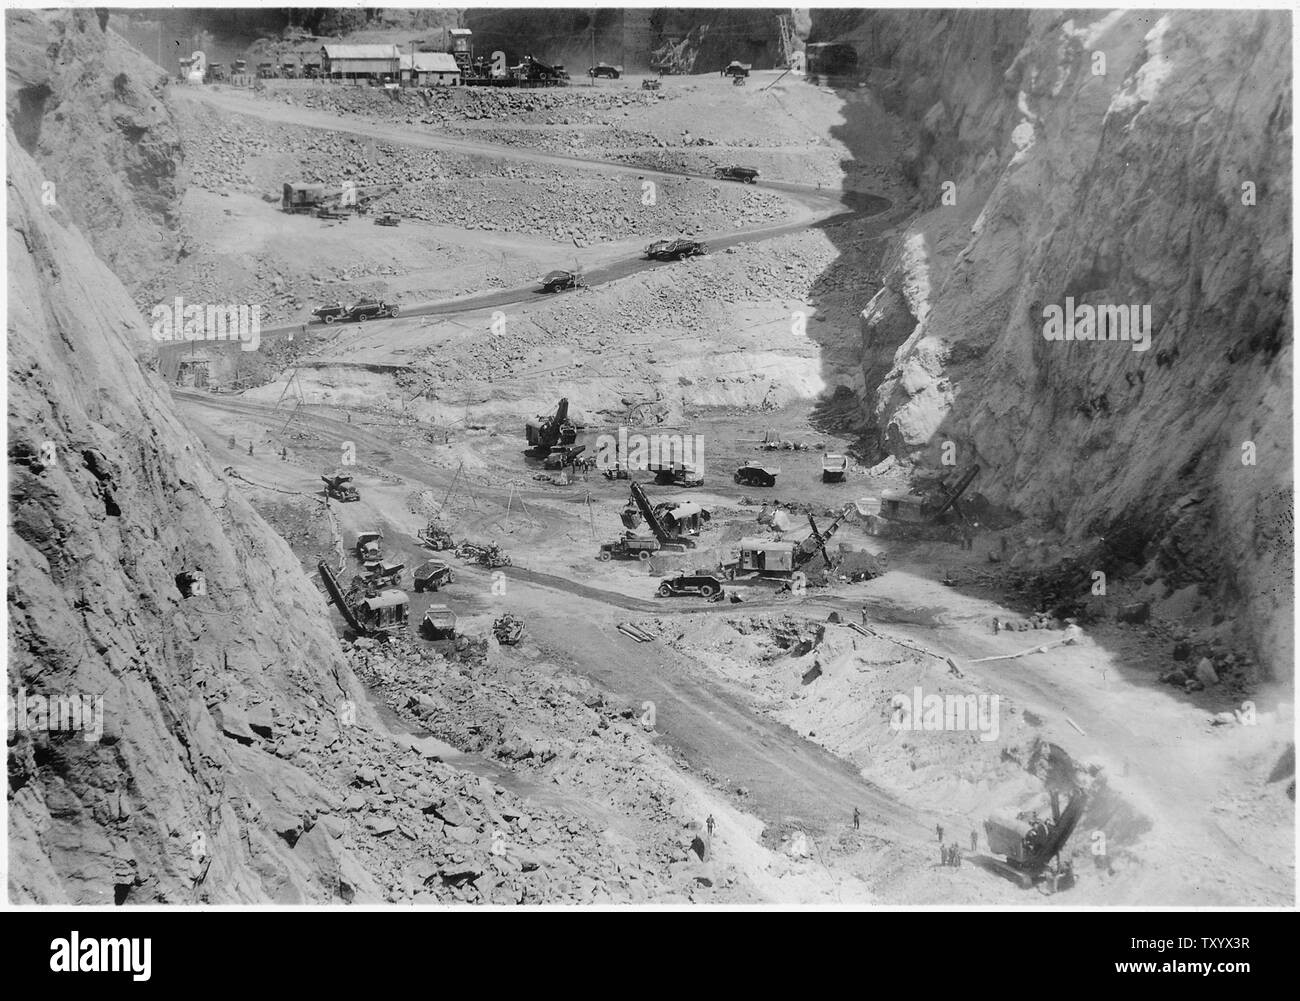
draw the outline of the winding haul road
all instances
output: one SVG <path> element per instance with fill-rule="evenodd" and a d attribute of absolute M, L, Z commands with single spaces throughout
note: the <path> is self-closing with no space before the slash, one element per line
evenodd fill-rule
<path fill-rule="evenodd" d="M 656 704 L 657 730 L 696 767 L 706 768 L 733 789 L 743 784 L 750 792 L 742 806 L 775 828 L 794 825 L 816 836 L 846 826 L 855 806 L 863 810 L 864 829 L 897 846 L 886 851 L 912 854 L 898 843 L 923 843 L 928 831 L 913 811 L 861 777 L 853 766 L 760 714 L 744 695 L 703 667 L 691 663 L 661 642 L 637 644 L 616 630 L 620 615 L 733 614 L 737 606 L 686 599 L 667 602 L 646 600 L 583 585 L 552 574 L 512 566 L 505 571 L 512 582 L 511 607 L 528 617 L 528 640 L 568 670 L 587 675 L 635 705 L 646 699 Z M 176 89 L 172 95 L 268 121 L 353 134 L 403 145 L 643 178 L 690 177 L 714 182 L 712 176 L 670 172 L 452 138 L 407 128 L 347 120 L 333 115 L 220 91 Z M 876 215 L 890 208 L 886 199 L 786 183 L 764 183 L 797 207 L 796 219 L 775 225 L 704 236 L 711 250 L 771 239 L 850 215 Z M 448 475 L 405 454 L 380 433 L 312 411 L 311 430 L 323 444 L 336 446 L 347 439 L 366 449 L 372 463 L 420 487 L 446 488 Z M 213 443 L 223 414 L 272 423 L 285 417 L 283 409 L 265 403 L 173 389 L 177 404 Z M 449 315 L 530 301 L 539 295 L 535 285 L 404 307 L 400 316 Z M 597 286 L 670 264 L 625 257 L 603 263 L 584 274 L 587 286 Z M 763 612 L 794 607 L 765 595 L 766 600 L 746 600 L 743 611 Z M 507 490 L 476 485 L 479 494 L 505 506 Z M 301 323 L 261 330 L 263 337 L 299 331 Z M 408 560 L 423 558 L 411 541 L 398 542 Z M 485 598 L 468 596 L 467 603 L 487 609 Z M 488 573 L 466 566 L 464 573 L 486 577 Z M 542 491 L 526 491 L 526 496 L 551 497 Z M 412 620 L 422 614 L 413 602 Z M 816 603 L 825 611 L 837 603 Z"/>
<path fill-rule="evenodd" d="M 619 162 L 556 154 L 498 144 L 454 138 L 419 129 L 362 122 L 270 100 L 248 98 L 232 92 L 195 88 L 176 88 L 171 96 L 210 104 L 232 114 L 241 114 L 277 123 L 346 133 L 405 146 L 529 163 L 559 166 L 569 170 L 622 175 L 637 179 L 689 178 L 717 183 L 712 175 L 651 169 Z M 761 189 L 777 193 L 797 208 L 794 220 L 768 226 L 723 230 L 701 236 L 711 251 L 772 239 L 852 216 L 876 216 L 887 212 L 892 204 L 885 198 L 864 192 L 842 191 L 779 181 L 763 181 Z M 400 317 L 458 314 L 536 301 L 543 294 L 535 283 L 446 300 L 401 305 Z M 584 272 L 583 281 L 590 288 L 672 264 L 637 257 L 614 258 Z M 267 338 L 300 332 L 302 322 L 261 328 L 260 337 Z M 184 350 L 184 344 L 161 347 L 161 351 Z M 370 320 L 367 325 L 386 321 Z"/>

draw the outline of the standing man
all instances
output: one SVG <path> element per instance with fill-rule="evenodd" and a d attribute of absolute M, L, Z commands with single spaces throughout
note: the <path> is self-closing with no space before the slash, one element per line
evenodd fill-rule
<path fill-rule="evenodd" d="M 936 824 L 936 830 L 939 842 L 942 846 L 944 835 L 944 831 L 941 825 Z"/>
<path fill-rule="evenodd" d="M 978 839 L 976 831 L 972 830 L 970 836 L 970 849 L 972 853 L 977 852 Z"/>
<path fill-rule="evenodd" d="M 864 604 L 861 609 L 861 618 L 863 626 L 868 624 L 867 606 Z"/>
<path fill-rule="evenodd" d="M 709 838 L 711 839 L 713 835 L 715 827 L 715 820 L 711 813 L 706 820 L 706 826 Z"/>
<path fill-rule="evenodd" d="M 853 826 L 854 830 L 860 830 L 860 813 L 859 808 L 855 806 L 853 812 Z"/>

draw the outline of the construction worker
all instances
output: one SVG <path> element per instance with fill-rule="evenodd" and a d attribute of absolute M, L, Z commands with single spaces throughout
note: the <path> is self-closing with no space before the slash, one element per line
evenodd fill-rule
<path fill-rule="evenodd" d="M 951 855 L 953 867 L 961 867 L 961 860 L 960 847 L 956 842 L 951 847 Z"/>
<path fill-rule="evenodd" d="M 853 826 L 854 830 L 860 830 L 860 813 L 859 808 L 855 806 L 853 812 Z"/>
<path fill-rule="evenodd" d="M 862 624 L 867 626 L 868 622 L 867 606 L 864 604 L 861 609 L 861 616 Z"/>
<path fill-rule="evenodd" d="M 973 854 L 977 850 L 978 840 L 976 831 L 972 830 L 970 836 L 970 849 Z"/>
<path fill-rule="evenodd" d="M 944 836 L 944 832 L 943 827 L 936 823 L 936 830 L 938 838 L 939 843 L 943 845 Z"/>
<path fill-rule="evenodd" d="M 706 826 L 709 838 L 711 839 L 713 835 L 715 827 L 715 820 L 711 813 L 706 820 Z"/>

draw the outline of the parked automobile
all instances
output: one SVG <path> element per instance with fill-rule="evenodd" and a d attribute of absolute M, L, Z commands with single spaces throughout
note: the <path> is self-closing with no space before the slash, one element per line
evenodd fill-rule
<path fill-rule="evenodd" d="M 581 280 L 579 275 L 573 272 L 562 270 L 557 270 L 548 273 L 541 281 L 541 292 L 555 292 L 579 287 Z"/>
<path fill-rule="evenodd" d="M 715 179 L 722 179 L 733 180 L 751 184 L 755 182 L 759 175 L 759 171 L 752 168 L 737 166 L 716 167 L 713 175 Z"/>
<path fill-rule="evenodd" d="M 743 64 L 738 61 L 733 60 L 720 72 L 724 76 L 739 77 L 743 78 L 748 76 L 751 68 L 750 64 Z"/>
<path fill-rule="evenodd" d="M 441 561 L 431 560 L 423 563 L 414 571 L 413 579 L 414 583 L 414 591 L 418 593 L 428 590 L 436 592 L 443 586 L 454 583 L 454 571 L 449 565 Z"/>
<path fill-rule="evenodd" d="M 316 308 L 312 312 L 313 318 L 329 324 L 340 321 L 352 321 L 363 322 L 368 319 L 398 316 L 399 306 L 376 299 L 364 299 L 347 308 L 341 302 Z"/>
<path fill-rule="evenodd" d="M 621 69 L 603 62 L 599 62 L 596 66 L 589 68 L 588 73 L 589 77 L 593 78 L 600 78 L 619 79 L 621 75 Z"/>
<path fill-rule="evenodd" d="M 658 91 L 661 87 L 661 81 L 657 78 L 644 78 L 641 83 L 641 89 L 649 91 Z"/>
<path fill-rule="evenodd" d="M 400 225 L 400 217 L 393 213 L 385 213 L 375 218 L 375 225 L 395 227 Z"/>
<path fill-rule="evenodd" d="M 689 257 L 704 255 L 707 251 L 706 244 L 702 241 L 682 239 L 667 241 L 658 241 L 647 247 L 645 254 L 646 258 L 664 261 L 674 261 Z"/>
<path fill-rule="evenodd" d="M 712 573 L 689 573 L 661 581 L 656 592 L 658 596 L 663 597 L 686 595 L 699 595 L 705 597 L 713 597 L 722 591 L 723 583 L 721 579 Z"/>

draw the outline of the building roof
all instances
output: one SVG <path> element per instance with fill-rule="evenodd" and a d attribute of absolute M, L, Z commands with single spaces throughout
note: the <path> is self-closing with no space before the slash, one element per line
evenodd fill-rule
<path fill-rule="evenodd" d="M 451 36 L 468 36 L 472 35 L 472 30 L 467 28 L 452 28 L 447 30 Z"/>
<path fill-rule="evenodd" d="M 393 44 L 362 44 L 342 45 L 328 44 L 321 47 L 330 60 L 347 59 L 368 60 L 381 59 L 397 59 L 399 55 L 399 48 Z"/>
<path fill-rule="evenodd" d="M 417 52 L 413 57 L 409 54 L 401 55 L 400 60 L 400 68 L 404 70 L 411 70 L 413 58 L 415 70 L 421 72 L 460 73 L 460 68 L 451 54 L 439 52 Z"/>
<path fill-rule="evenodd" d="M 374 597 L 366 599 L 364 603 L 368 609 L 374 611 L 382 608 L 399 606 L 408 604 L 408 596 L 403 590 L 389 589 Z"/>

